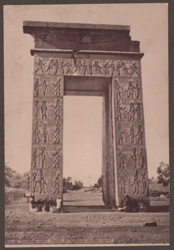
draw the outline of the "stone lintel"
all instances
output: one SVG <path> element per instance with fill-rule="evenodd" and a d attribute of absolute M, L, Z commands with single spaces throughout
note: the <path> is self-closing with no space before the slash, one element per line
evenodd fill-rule
<path fill-rule="evenodd" d="M 72 50 L 54 49 L 31 49 L 31 53 L 32 57 L 35 53 L 61 53 L 59 54 L 66 53 L 73 54 L 75 58 L 77 54 L 85 54 L 87 56 L 91 54 L 100 55 L 115 55 L 132 56 L 136 56 L 140 58 L 141 59 L 144 55 L 144 53 L 140 52 L 135 52 L 117 51 L 108 51 L 90 50 L 82 50 L 76 51 Z"/>

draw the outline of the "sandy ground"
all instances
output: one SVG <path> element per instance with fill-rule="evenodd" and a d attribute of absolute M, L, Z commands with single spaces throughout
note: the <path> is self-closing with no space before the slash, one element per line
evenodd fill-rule
<path fill-rule="evenodd" d="M 6 218 L 5 229 L 5 241 L 6 245 L 16 244 L 26 245 L 57 244 L 104 244 L 102 245 L 111 244 L 165 244 L 170 242 L 169 235 L 170 231 L 169 224 L 169 212 L 150 212 L 146 213 L 142 212 L 136 213 L 130 213 L 106 211 L 102 207 L 101 192 L 85 192 L 81 190 L 79 191 L 72 191 L 65 194 L 64 199 L 65 210 L 69 208 L 68 212 L 62 213 L 38 212 L 32 213 L 28 211 L 28 204 L 25 197 L 17 202 L 6 206 L 5 214 Z M 145 227 L 144 224 L 148 222 L 157 222 L 157 227 Z M 154 199 L 153 203 L 168 204 L 169 200 L 158 201 Z M 78 213 L 72 211 L 70 206 L 79 207 Z M 94 206 L 98 205 L 98 208 L 97 212 L 93 212 L 92 206 Z M 84 211 L 83 206 L 89 209 Z M 73 200 L 75 196 L 77 200 Z"/>

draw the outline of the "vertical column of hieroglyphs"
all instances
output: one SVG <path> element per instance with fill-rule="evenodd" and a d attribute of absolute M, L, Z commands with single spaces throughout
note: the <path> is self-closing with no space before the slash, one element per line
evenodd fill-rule
<path fill-rule="evenodd" d="M 31 180 L 32 193 L 35 197 L 35 200 L 53 199 L 62 194 L 63 183 L 62 182 L 62 143 L 63 135 L 62 137 L 63 129 L 63 78 L 61 74 L 58 70 L 58 61 L 46 57 L 42 57 L 38 55 L 35 55 L 34 80 L 33 117 L 32 155 Z"/>
<path fill-rule="evenodd" d="M 113 78 L 114 84 L 115 106 L 115 115 L 116 121 L 115 128 L 116 132 L 117 162 L 117 167 L 118 195 L 120 202 L 125 194 L 127 194 L 139 200 L 141 200 L 148 195 L 148 187 L 147 164 L 145 144 L 144 123 L 143 111 L 142 94 L 141 72 L 140 67 L 140 62 L 131 60 L 132 61 L 117 61 L 116 70 L 116 74 L 114 74 L 118 76 Z"/>

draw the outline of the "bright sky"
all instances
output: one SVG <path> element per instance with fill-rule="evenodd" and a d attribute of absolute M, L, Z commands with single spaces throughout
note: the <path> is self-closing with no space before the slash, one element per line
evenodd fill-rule
<path fill-rule="evenodd" d="M 127 25 L 131 25 L 131 30 L 130 34 L 133 40 L 140 41 L 141 52 L 146 53 L 142 60 L 142 76 L 146 140 L 149 177 L 156 176 L 156 169 L 161 161 L 169 163 L 168 120 L 168 10 L 168 4 L 115 4 L 75 5 L 54 5 L 4 6 L 4 41 L 5 63 L 5 163 L 21 174 L 30 170 L 31 158 L 31 145 L 32 103 L 33 77 L 33 58 L 30 54 L 30 49 L 34 47 L 34 42 L 31 36 L 23 33 L 22 25 L 24 20 L 29 21 L 71 22 L 78 23 L 110 24 Z M 102 157 L 101 152 L 101 99 L 92 97 L 66 97 L 64 106 L 65 110 L 64 117 L 65 127 L 64 132 L 64 176 L 72 176 L 76 179 L 80 179 L 86 184 L 96 182 L 101 173 L 101 161 Z M 74 151 L 73 143 L 75 139 L 78 146 Z"/>

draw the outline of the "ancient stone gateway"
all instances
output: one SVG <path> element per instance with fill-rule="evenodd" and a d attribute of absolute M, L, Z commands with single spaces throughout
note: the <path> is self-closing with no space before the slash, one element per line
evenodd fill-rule
<path fill-rule="evenodd" d="M 103 134 L 102 138 L 103 146 L 102 168 L 103 182 L 103 200 L 106 207 L 111 207 L 120 206 L 124 195 L 127 194 L 131 197 L 137 199 L 139 203 L 149 205 L 148 175 L 147 168 L 147 161 L 145 144 L 144 121 L 142 95 L 141 66 L 140 61 L 143 55 L 140 51 L 138 41 L 132 41 L 129 34 L 130 30 L 130 26 L 81 24 L 35 22 L 27 21 L 23 23 L 24 33 L 31 34 L 34 38 L 35 48 L 30 51 L 34 58 L 34 80 L 33 105 L 32 161 L 31 168 L 31 191 L 35 201 L 49 199 L 55 200 L 59 195 L 63 200 L 63 103 L 64 95 L 90 95 L 103 97 Z"/>

